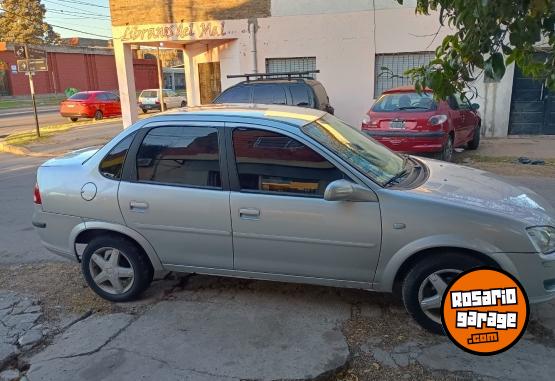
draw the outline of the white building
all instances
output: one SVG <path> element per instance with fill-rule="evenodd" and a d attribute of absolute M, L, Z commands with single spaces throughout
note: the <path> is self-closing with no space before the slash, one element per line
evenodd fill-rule
<path fill-rule="evenodd" d="M 316 68 L 321 71 L 317 76 L 327 90 L 337 115 L 357 127 L 375 99 L 386 89 L 410 83 L 408 79 L 402 77 L 405 70 L 426 62 L 433 57 L 435 49 L 450 31 L 447 27 L 440 27 L 437 14 L 427 16 L 415 15 L 415 0 L 406 0 L 402 7 L 394 0 L 173 0 L 158 1 L 162 5 L 152 5 L 148 12 L 127 0 L 111 0 L 114 43 L 125 126 L 137 120 L 135 93 L 131 57 L 131 45 L 149 45 L 183 49 L 188 100 L 190 105 L 208 103 L 222 90 L 236 83 L 238 79 L 228 79 L 226 75 Z M 555 125 L 550 116 L 555 114 L 555 102 L 548 99 L 541 83 L 523 79 L 514 80 L 515 68 L 510 67 L 501 83 L 485 83 L 481 78 L 476 85 L 481 96 L 475 102 L 480 103 L 484 124 L 483 133 L 487 136 L 504 137 L 510 133 L 555 134 Z M 384 65 L 400 76 L 391 77 L 381 72 Z M 512 99 L 513 82 L 519 94 L 523 94 L 522 99 Z"/>

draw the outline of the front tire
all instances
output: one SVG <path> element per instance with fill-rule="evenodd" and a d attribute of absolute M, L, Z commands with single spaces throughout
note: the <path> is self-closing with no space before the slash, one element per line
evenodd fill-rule
<path fill-rule="evenodd" d="M 71 122 L 77 122 L 78 120 L 78 118 L 76 117 L 71 117 L 69 118 Z"/>
<path fill-rule="evenodd" d="M 445 334 L 441 322 L 441 304 L 444 293 L 450 283 L 456 276 L 465 271 L 484 265 L 480 260 L 469 255 L 453 252 L 446 253 L 437 253 L 418 262 L 413 267 L 407 274 L 402 283 L 402 298 L 406 309 L 415 321 L 424 328 L 429 331 L 436 334 Z"/>
<path fill-rule="evenodd" d="M 182 101 L 181 104 L 181 108 L 183 108 L 187 106 L 187 103 L 184 101 Z"/>
<path fill-rule="evenodd" d="M 481 127 L 479 124 L 475 129 L 473 139 L 468 143 L 467 148 L 470 150 L 474 150 L 478 149 L 480 143 L 481 133 Z"/>
<path fill-rule="evenodd" d="M 141 109 L 144 114 L 148 113 L 148 110 L 144 108 Z"/>
<path fill-rule="evenodd" d="M 101 297 L 112 302 L 127 302 L 135 299 L 148 288 L 152 281 L 154 272 L 149 259 L 137 245 L 131 241 L 122 237 L 108 235 L 95 238 L 89 243 L 83 253 L 81 266 L 84 277 L 90 288 Z"/>
<path fill-rule="evenodd" d="M 454 149 L 454 139 L 452 135 L 449 135 L 449 136 L 442 149 L 438 156 L 438 159 L 441 160 L 448 162 L 452 161 L 453 157 Z"/>

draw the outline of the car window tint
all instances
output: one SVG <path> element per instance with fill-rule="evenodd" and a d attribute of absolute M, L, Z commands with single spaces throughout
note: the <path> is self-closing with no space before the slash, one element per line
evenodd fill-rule
<path fill-rule="evenodd" d="M 157 98 L 157 91 L 143 91 L 140 96 L 140 97 L 145 98 Z"/>
<path fill-rule="evenodd" d="M 253 86 L 253 103 L 264 104 L 287 104 L 287 100 L 284 86 L 278 85 L 259 85 Z"/>
<path fill-rule="evenodd" d="M 138 151 L 136 164 L 139 181 L 199 187 L 216 188 L 221 188 L 221 181 L 219 161 L 218 134 L 216 128 L 202 127 L 159 127 L 151 130 L 145 137 Z"/>
<path fill-rule="evenodd" d="M 470 105 L 465 96 L 463 95 L 456 95 L 452 97 L 454 97 L 457 103 L 459 109 L 463 110 L 467 110 L 470 109 Z"/>
<path fill-rule="evenodd" d="M 85 100 L 89 99 L 90 95 L 90 93 L 82 92 L 78 93 L 77 93 L 68 98 L 70 100 Z"/>
<path fill-rule="evenodd" d="M 125 138 L 112 149 L 105 157 L 100 164 L 99 169 L 102 175 L 108 178 L 117 180 L 121 179 L 122 170 L 126 156 L 135 135 L 135 132 Z"/>
<path fill-rule="evenodd" d="M 430 111 L 438 109 L 431 93 L 423 93 L 419 94 L 415 92 L 400 92 L 398 93 L 389 93 L 381 96 L 372 107 L 372 111 L 377 112 L 396 112 L 398 111 L 409 112 Z"/>
<path fill-rule="evenodd" d="M 454 110 L 459 110 L 459 106 L 455 96 L 450 96 L 447 101 L 450 108 Z"/>
<path fill-rule="evenodd" d="M 254 129 L 241 128 L 233 130 L 233 142 L 241 190 L 276 194 L 309 196 L 322 198 L 326 188 L 333 181 L 344 178 L 343 173 L 319 154 L 303 144 L 289 137 L 272 132 Z"/>
<path fill-rule="evenodd" d="M 302 107 L 312 107 L 310 94 L 307 86 L 303 85 L 292 85 L 288 88 L 290 88 L 292 99 L 292 105 Z"/>
<path fill-rule="evenodd" d="M 236 86 L 238 87 L 233 87 L 227 90 L 215 99 L 214 103 L 251 103 L 250 96 L 250 92 L 251 88 L 248 86 Z"/>
<path fill-rule="evenodd" d="M 117 95 L 110 93 L 105 93 L 106 96 L 108 100 L 113 101 L 119 101 L 119 97 Z"/>

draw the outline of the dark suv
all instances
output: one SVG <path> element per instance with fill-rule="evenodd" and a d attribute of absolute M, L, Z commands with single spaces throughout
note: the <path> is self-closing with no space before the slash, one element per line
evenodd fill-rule
<path fill-rule="evenodd" d="M 247 80 L 231 87 L 226 90 L 213 100 L 213 104 L 236 103 L 275 104 L 297 106 L 322 110 L 334 115 L 334 108 L 330 105 L 327 93 L 323 85 L 318 80 L 301 78 L 289 79 L 285 78 L 281 79 L 267 79 Z"/>

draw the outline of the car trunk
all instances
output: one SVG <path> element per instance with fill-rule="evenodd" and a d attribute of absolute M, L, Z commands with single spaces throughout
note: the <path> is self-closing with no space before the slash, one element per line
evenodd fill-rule
<path fill-rule="evenodd" d="M 428 111 L 424 112 L 397 112 L 393 113 L 389 112 L 383 112 L 379 113 L 371 112 L 370 115 L 372 124 L 371 128 L 375 128 L 385 130 L 403 130 L 416 132 L 430 129 L 428 121 L 430 117 L 434 116 L 437 112 L 435 111 Z"/>

